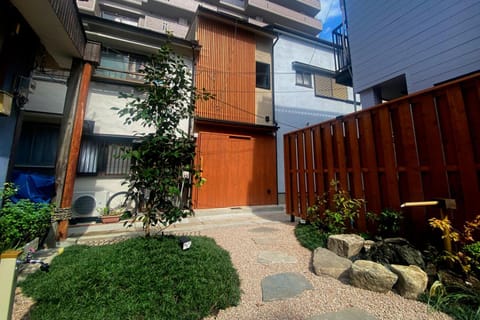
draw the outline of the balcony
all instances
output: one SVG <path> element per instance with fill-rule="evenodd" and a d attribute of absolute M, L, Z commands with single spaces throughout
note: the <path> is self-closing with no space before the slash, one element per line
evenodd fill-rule
<path fill-rule="evenodd" d="M 321 7 L 320 0 L 271 0 L 271 2 L 273 2 L 290 9 L 304 14 L 311 17 L 315 17 L 321 9 Z"/>
<path fill-rule="evenodd" d="M 334 51 L 335 69 L 335 78 L 337 83 L 341 84 L 352 87 L 352 78 L 351 57 L 350 53 L 348 37 L 347 26 L 346 24 L 341 24 L 333 30 L 332 34 Z"/>
<path fill-rule="evenodd" d="M 152 15 L 146 15 L 145 18 L 143 28 L 166 34 L 167 32 L 171 32 L 175 37 L 181 38 L 185 38 L 189 28 L 189 26 L 185 24 L 180 24 L 173 20 L 150 16 Z"/>
<path fill-rule="evenodd" d="M 322 25 L 321 21 L 307 15 L 298 12 L 270 1 L 262 0 L 248 0 L 246 11 L 247 15 L 255 17 L 256 16 L 262 17 L 264 22 L 278 25 L 288 27 L 307 34 L 315 36 L 322 30 Z"/>
<path fill-rule="evenodd" d="M 151 0 L 145 1 L 142 5 L 142 10 L 149 12 L 154 14 L 172 18 L 179 18 L 177 17 L 189 18 L 193 17 L 198 7 L 198 2 L 191 0 Z"/>
<path fill-rule="evenodd" d="M 32 28 L 37 35 L 48 52 L 55 60 L 60 67 L 66 68 L 70 68 L 72 57 L 81 58 L 83 57 L 86 40 L 77 11 L 74 0 L 40 0 L 32 1 L 12 0 L 12 2 Z"/>

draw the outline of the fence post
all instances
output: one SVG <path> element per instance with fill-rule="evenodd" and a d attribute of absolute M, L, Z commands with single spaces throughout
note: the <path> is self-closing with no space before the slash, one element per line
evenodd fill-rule
<path fill-rule="evenodd" d="M 17 279 L 16 270 L 16 262 L 18 257 L 21 253 L 21 251 L 13 250 L 9 250 L 4 252 L 0 256 L 0 320 L 10 320 L 12 315 L 13 304 L 15 293 L 16 283 Z"/>

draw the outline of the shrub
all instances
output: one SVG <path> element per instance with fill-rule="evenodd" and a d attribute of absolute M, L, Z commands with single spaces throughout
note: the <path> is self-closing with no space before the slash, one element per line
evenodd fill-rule
<path fill-rule="evenodd" d="M 389 237 L 398 235 L 401 228 L 401 224 L 403 220 L 403 214 L 399 211 L 387 208 L 383 210 L 378 214 L 368 212 L 366 216 L 368 220 L 376 225 L 376 229 L 379 235 L 383 237 Z"/>
<path fill-rule="evenodd" d="M 443 219 L 433 218 L 429 219 L 430 226 L 435 229 L 439 229 L 442 233 L 442 239 L 448 238 L 459 245 L 460 249 L 455 252 L 451 252 L 445 251 L 443 259 L 451 263 L 455 263 L 461 270 L 465 276 L 468 276 L 472 269 L 472 265 L 474 267 L 478 266 L 478 260 L 475 261 L 469 254 L 465 252 L 465 247 L 469 250 L 473 249 L 475 254 L 477 245 L 470 247 L 468 246 L 479 242 L 474 239 L 475 234 L 480 231 L 480 215 L 478 215 L 471 221 L 467 221 L 464 225 L 463 230 L 456 230 L 452 225 L 447 215 Z"/>
<path fill-rule="evenodd" d="M 476 276 L 480 276 L 480 241 L 478 241 L 471 244 L 467 245 L 464 246 L 463 250 L 466 255 L 471 259 L 472 271 L 473 271 L 478 275 Z"/>
<path fill-rule="evenodd" d="M 308 220 L 320 229 L 329 234 L 343 234 L 348 227 L 346 223 L 347 221 L 352 229 L 355 221 L 358 218 L 360 211 L 365 205 L 365 199 L 352 199 L 348 192 L 340 188 L 338 181 L 332 180 L 330 183 L 330 190 L 318 198 L 315 204 L 307 209 Z"/>
<path fill-rule="evenodd" d="M 37 237 L 43 237 L 48 230 L 51 222 L 51 217 L 53 209 L 52 205 L 43 203 L 35 203 L 27 199 L 22 199 L 15 203 L 10 200 L 10 197 L 16 194 L 16 190 L 13 184 L 9 183 L 5 183 L 4 190 L 0 193 L 3 199 L 3 206 L 0 210 L 0 252 L 9 249 L 15 249 L 21 247 L 30 241 Z"/>
<path fill-rule="evenodd" d="M 328 238 L 328 234 L 320 232 L 318 228 L 311 224 L 298 224 L 295 228 L 295 235 L 300 244 L 304 247 L 312 251 L 319 247 L 326 247 Z"/>

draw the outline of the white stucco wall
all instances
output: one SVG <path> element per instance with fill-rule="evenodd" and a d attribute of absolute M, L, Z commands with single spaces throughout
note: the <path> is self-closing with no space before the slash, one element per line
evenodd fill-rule
<path fill-rule="evenodd" d="M 405 74 L 408 94 L 431 87 L 436 84 L 480 69 L 480 0 L 446 1 L 431 0 L 421 1 L 365 1 L 347 0 L 346 4 L 354 86 L 357 92 L 366 91 L 373 87 L 397 76 Z"/>
<path fill-rule="evenodd" d="M 353 103 L 344 101 L 315 96 L 312 77 L 312 89 L 296 85 L 295 71 L 292 66 L 292 62 L 299 62 L 329 70 L 334 71 L 334 61 L 333 50 L 323 44 L 310 41 L 303 41 L 295 37 L 281 34 L 274 48 L 274 87 L 275 109 L 275 120 L 279 127 L 277 134 L 277 159 L 278 193 L 285 193 L 283 136 L 285 133 L 334 118 L 342 114 L 350 113 L 354 111 Z M 349 99 L 353 101 L 353 90 L 348 90 Z"/>
<path fill-rule="evenodd" d="M 28 97 L 28 101 L 24 108 L 25 110 L 39 112 L 58 114 L 62 114 L 64 107 L 67 88 L 66 80 L 62 80 L 50 81 L 38 79 L 33 79 Z"/>

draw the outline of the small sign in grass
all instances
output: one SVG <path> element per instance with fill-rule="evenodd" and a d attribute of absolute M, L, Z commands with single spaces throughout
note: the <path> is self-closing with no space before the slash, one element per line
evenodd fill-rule
<path fill-rule="evenodd" d="M 29 276 L 21 285 L 24 293 L 38 301 L 30 313 L 30 320 L 44 319 L 199 319 L 239 303 L 240 297 L 240 283 L 238 275 L 231 262 L 229 253 L 217 245 L 213 239 L 202 237 L 192 237 L 192 248 L 183 252 L 178 244 L 178 239 L 170 235 L 158 238 L 136 238 L 112 245 L 95 247 L 81 246 L 67 247 L 63 253 L 52 261 L 49 273 L 36 273 Z"/>

